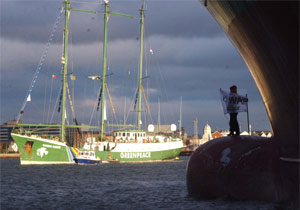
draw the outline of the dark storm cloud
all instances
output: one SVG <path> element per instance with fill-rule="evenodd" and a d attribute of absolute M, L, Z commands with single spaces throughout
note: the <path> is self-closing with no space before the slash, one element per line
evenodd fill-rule
<path fill-rule="evenodd" d="M 213 26 L 214 20 L 208 18 L 209 14 L 204 9 L 200 3 L 196 1 L 150 1 L 146 3 L 146 19 L 145 23 L 146 27 L 145 35 L 149 36 L 158 35 L 165 35 L 171 37 L 211 37 L 222 36 L 223 32 L 218 28 Z M 5 1 L 1 2 L 1 36 L 4 38 L 34 42 L 46 42 L 63 2 L 61 1 L 34 1 L 28 0 L 26 1 Z M 95 10 L 98 14 L 93 14 L 74 12 L 70 13 L 72 18 L 70 24 L 72 33 L 75 34 L 73 44 L 91 42 L 102 40 L 103 22 L 103 7 L 97 2 L 90 4 L 80 4 L 76 0 L 73 4 L 71 0 L 71 6 L 74 8 Z M 134 16 L 134 19 L 125 18 L 111 15 L 109 21 L 108 33 L 111 40 L 120 38 L 120 33 L 122 38 L 136 38 L 139 34 L 139 30 L 137 26 L 139 22 L 139 9 L 141 5 L 141 1 L 111 1 L 110 5 L 110 9 L 115 12 L 130 14 Z"/>
<path fill-rule="evenodd" d="M 259 101 L 261 100 L 256 90 L 255 92 L 251 91 L 256 89 L 250 76 L 246 68 L 240 69 L 236 69 L 231 73 L 226 72 L 226 69 L 223 68 L 217 69 L 193 68 L 177 67 L 162 67 L 164 76 L 166 82 L 165 86 L 168 96 L 169 100 L 178 100 L 178 96 L 184 96 L 185 100 L 204 100 L 219 100 L 219 90 L 220 88 L 228 90 L 230 86 L 234 84 L 238 86 L 240 92 L 240 88 L 242 93 L 248 93 L 249 96 L 251 96 L 251 101 Z M 164 87 L 158 86 L 157 87 L 157 83 L 150 83 L 150 86 L 153 88 L 163 89 Z"/>
<path fill-rule="evenodd" d="M 185 38 L 179 37 L 157 36 L 153 36 L 147 40 L 148 47 L 147 50 L 152 47 L 155 55 L 161 64 L 170 64 L 191 67 L 195 67 L 197 66 L 213 68 L 218 67 L 225 67 L 228 69 L 244 67 L 244 63 L 230 42 L 225 36 L 221 37 L 209 37 Z M 216 58 L 214 59 L 207 59 L 209 58 Z"/>
<path fill-rule="evenodd" d="M 200 131 L 207 120 L 212 128 L 224 129 L 228 128 L 228 120 L 222 112 L 219 100 L 219 88 L 227 89 L 233 84 L 238 85 L 238 91 L 247 91 L 253 116 L 253 128 L 266 128 L 268 124 L 260 97 L 251 77 L 243 61 L 230 42 L 202 5 L 197 1 L 146 1 L 145 39 L 143 76 L 150 75 L 149 79 L 143 80 L 143 84 L 149 96 L 148 100 L 153 117 L 153 121 L 157 123 L 158 103 L 158 97 L 161 96 L 162 123 L 175 123 L 179 118 L 179 97 L 183 96 L 183 124 L 191 135 L 194 117 L 198 117 Z M 33 76 L 42 56 L 52 28 L 63 1 L 48 1 L 1 1 L 1 86 L 0 90 L 1 98 L 1 123 L 11 119 L 19 112 Z M 99 83 L 88 79 L 88 75 L 102 75 L 102 54 L 103 8 L 99 3 L 81 4 L 72 2 L 72 7 L 98 11 L 97 15 L 73 12 L 70 19 L 70 26 L 69 67 L 68 72 L 74 72 L 77 78 L 74 84 L 75 97 L 74 102 L 78 120 L 83 123 L 89 123 L 91 117 L 96 118 L 100 114 L 91 112 L 97 103 Z M 125 96 L 127 101 L 126 111 L 131 113 L 130 119 L 134 119 L 130 106 L 134 101 L 137 82 L 139 39 L 139 15 L 140 1 L 110 1 L 110 9 L 115 12 L 135 15 L 135 19 L 131 19 L 110 15 L 108 29 L 108 73 L 114 73 L 107 80 L 114 105 L 119 119 L 123 119 Z M 52 107 L 50 112 L 44 104 L 49 102 L 50 90 L 53 92 L 51 104 L 54 105 L 59 94 L 61 65 L 60 60 L 62 49 L 62 22 L 61 22 L 32 94 L 32 100 L 26 107 L 25 112 L 28 122 L 41 122 L 41 116 L 47 120 L 49 112 L 58 115 L 57 110 Z M 56 74 L 57 78 L 51 87 L 51 74 Z M 154 54 L 150 56 L 149 47 L 153 48 Z M 241 123 L 245 125 L 245 118 L 241 117 Z"/>
<path fill-rule="evenodd" d="M 62 3 L 57 1 L 28 1 L 1 1 L 1 37 L 6 38 L 17 40 L 33 41 L 40 42 L 45 42 L 49 35 L 51 29 L 55 21 L 56 17 L 59 12 L 59 8 L 61 7 Z"/>

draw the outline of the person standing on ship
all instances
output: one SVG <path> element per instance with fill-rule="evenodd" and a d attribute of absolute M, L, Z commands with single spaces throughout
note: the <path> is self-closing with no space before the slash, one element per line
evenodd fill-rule
<path fill-rule="evenodd" d="M 232 111 L 230 114 L 230 119 L 229 123 L 230 129 L 230 134 L 229 132 L 228 136 L 238 135 L 236 136 L 240 135 L 239 125 L 237 119 L 238 112 L 236 112 Z M 234 85 L 230 87 L 230 93 L 231 95 L 236 94 L 237 94 L 237 86 Z"/>

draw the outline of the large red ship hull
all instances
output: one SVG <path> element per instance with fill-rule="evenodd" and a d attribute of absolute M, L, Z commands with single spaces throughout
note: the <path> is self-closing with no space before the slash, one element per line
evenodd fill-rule
<path fill-rule="evenodd" d="M 268 115 L 273 134 L 271 139 L 259 141 L 254 137 L 225 137 L 213 143 L 204 144 L 191 156 L 187 170 L 187 183 L 189 194 L 201 198 L 214 198 L 224 196 L 228 196 L 232 198 L 246 200 L 263 200 L 277 202 L 293 201 L 297 205 L 299 194 L 299 1 L 248 1 L 244 0 L 236 1 L 215 1 L 205 0 L 203 3 L 228 36 L 244 60 L 260 93 Z M 230 148 L 231 153 L 227 155 L 231 162 L 224 166 L 219 160 L 226 148 Z M 262 148 L 254 151 L 241 162 L 241 157 L 253 150 L 253 145 Z M 229 183 L 227 177 L 234 177 Z"/>

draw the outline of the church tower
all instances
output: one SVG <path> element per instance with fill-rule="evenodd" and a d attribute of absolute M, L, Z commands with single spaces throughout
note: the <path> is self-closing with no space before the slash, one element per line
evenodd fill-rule
<path fill-rule="evenodd" d="M 201 144 L 206 142 L 210 140 L 212 140 L 211 129 L 211 128 L 208 124 L 207 122 L 205 126 L 204 126 L 202 139 L 201 140 Z"/>

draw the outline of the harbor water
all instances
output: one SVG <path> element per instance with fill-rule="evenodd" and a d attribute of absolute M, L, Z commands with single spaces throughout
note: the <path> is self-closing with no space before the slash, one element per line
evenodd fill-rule
<path fill-rule="evenodd" d="M 1 209 L 102 209 L 174 209 L 229 210 L 267 210 L 276 209 L 273 204 L 255 201 L 233 201 L 225 199 L 221 199 L 205 201 L 196 200 L 188 196 L 186 185 L 186 168 L 189 157 L 180 157 L 179 160 L 162 162 L 142 163 L 114 163 L 88 166 L 74 165 L 43 165 L 21 166 L 18 159 L 0 159 L 1 167 Z"/>

